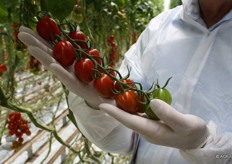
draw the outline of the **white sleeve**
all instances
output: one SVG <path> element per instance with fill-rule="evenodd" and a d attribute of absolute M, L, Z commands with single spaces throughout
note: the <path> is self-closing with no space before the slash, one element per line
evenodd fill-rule
<path fill-rule="evenodd" d="M 69 106 L 73 113 L 79 129 L 85 137 L 101 149 L 105 151 L 114 152 L 112 153 L 126 154 L 131 153 L 134 149 L 134 145 L 137 139 L 137 134 L 135 134 L 132 130 L 127 128 L 120 123 L 116 120 L 102 111 L 93 109 L 87 105 L 83 99 L 70 92 L 68 97 L 69 105 Z"/>
<path fill-rule="evenodd" d="M 186 150 L 182 150 L 180 151 L 183 157 L 192 164 L 231 164 L 232 162 L 232 134 L 230 133 L 221 134 L 217 131 L 217 127 L 216 126 L 213 122 L 209 122 L 208 127 L 210 132 L 210 136 L 208 137 L 206 145 L 202 148 L 196 149 Z"/>

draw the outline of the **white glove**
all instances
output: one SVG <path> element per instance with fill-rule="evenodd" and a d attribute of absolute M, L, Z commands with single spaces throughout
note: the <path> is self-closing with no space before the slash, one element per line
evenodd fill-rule
<path fill-rule="evenodd" d="M 209 134 L 208 129 L 204 121 L 200 118 L 196 116 L 192 115 L 188 115 L 180 113 L 174 109 L 174 108 L 163 101 L 157 99 L 153 99 L 150 104 L 152 111 L 163 121 L 156 121 L 141 117 L 136 115 L 130 114 L 112 105 L 104 103 L 100 105 L 100 109 L 104 111 L 110 115 L 129 128 L 132 129 L 141 135 L 148 141 L 155 144 L 182 149 L 192 149 L 202 147 L 206 142 L 207 138 Z"/>
<path fill-rule="evenodd" d="M 74 93 L 87 101 L 90 106 L 94 108 L 98 108 L 99 104 L 103 102 L 114 104 L 114 101 L 109 99 L 105 99 L 101 97 L 93 87 L 93 85 L 88 85 L 84 84 L 78 80 L 74 73 L 73 66 L 72 66 L 67 69 L 63 68 L 52 56 L 52 52 L 53 52 L 51 45 L 49 44 L 35 32 L 28 28 L 22 26 L 19 30 L 20 31 L 18 36 L 19 38 L 28 48 L 29 53 L 35 57 L 38 60 L 50 71 L 66 86 L 68 90 Z"/>
<path fill-rule="evenodd" d="M 210 134 L 210 135 L 207 140 L 207 143 L 203 149 L 199 149 L 183 150 L 180 151 L 182 155 L 189 163 L 194 164 L 231 164 L 232 162 L 232 140 L 231 142 L 232 135 L 231 133 L 227 133 L 221 134 L 218 130 L 216 125 L 215 125 L 211 120 L 207 126 L 209 130 Z"/>

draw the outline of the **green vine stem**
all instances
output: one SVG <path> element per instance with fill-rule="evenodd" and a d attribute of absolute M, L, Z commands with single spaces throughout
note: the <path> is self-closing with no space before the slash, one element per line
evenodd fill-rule
<path fill-rule="evenodd" d="M 49 146 L 48 151 L 45 157 L 44 158 L 41 162 L 41 164 L 43 164 L 48 157 L 51 151 L 51 148 L 53 135 L 54 134 L 50 133 L 49 140 Z"/>
<path fill-rule="evenodd" d="M 24 113 L 28 115 L 28 116 L 35 126 L 39 128 L 47 131 L 53 134 L 56 139 L 63 145 L 70 149 L 72 151 L 76 153 L 80 152 L 76 150 L 72 147 L 72 146 L 68 144 L 62 139 L 54 128 L 53 126 L 48 126 L 37 120 L 34 116 L 31 109 L 21 106 L 16 105 L 9 101 L 9 98 L 6 97 L 1 87 L 0 88 L 0 105 L 7 108 L 15 111 Z"/>
<path fill-rule="evenodd" d="M 54 133 L 50 133 L 49 141 L 47 142 L 49 142 L 49 146 L 48 151 L 46 155 L 42 161 L 41 160 L 41 164 L 43 164 L 48 157 L 51 151 L 52 144 L 53 134 Z M 54 129 L 55 129 L 55 117 L 59 108 L 61 101 L 62 96 L 60 96 L 58 103 L 58 104 L 54 113 L 52 119 L 51 123 Z"/>
<path fill-rule="evenodd" d="M 7 119 L 9 114 L 9 111 L 7 111 L 6 116 L 4 123 L 5 124 L 2 124 L 0 135 L 0 146 L 1 144 L 1 143 L 3 135 L 4 132 L 8 121 Z"/>

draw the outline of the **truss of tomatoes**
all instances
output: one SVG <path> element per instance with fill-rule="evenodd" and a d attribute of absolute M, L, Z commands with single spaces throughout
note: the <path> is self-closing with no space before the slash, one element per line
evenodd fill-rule
<path fill-rule="evenodd" d="M 158 87 L 150 92 L 144 92 L 140 84 L 129 79 L 129 75 L 123 78 L 118 71 L 113 69 L 109 67 L 105 67 L 103 58 L 98 50 L 93 48 L 89 46 L 89 39 L 83 32 L 74 30 L 70 30 L 70 32 L 64 32 L 58 25 L 52 17 L 48 16 L 44 16 L 37 24 L 36 29 L 39 35 L 47 41 L 54 44 L 53 51 L 53 55 L 54 59 L 61 64 L 64 68 L 73 67 L 76 77 L 82 82 L 86 84 L 93 83 L 94 87 L 100 95 L 105 98 L 114 99 L 118 107 L 125 111 L 133 114 L 142 113 L 146 112 L 149 118 L 153 119 L 157 119 L 151 111 L 148 104 L 150 99 L 154 98 L 159 98 L 163 100 L 168 100 L 169 105 L 171 102 L 171 95 L 169 91 L 164 87 Z M 166 86 L 169 80 L 165 85 Z M 148 115 L 152 115 L 151 117 Z"/>

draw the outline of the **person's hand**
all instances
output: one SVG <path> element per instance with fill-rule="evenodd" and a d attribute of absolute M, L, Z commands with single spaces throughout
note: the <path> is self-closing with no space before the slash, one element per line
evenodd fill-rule
<path fill-rule="evenodd" d="M 29 53 L 35 57 L 38 60 L 50 71 L 66 86 L 68 90 L 85 99 L 90 106 L 94 108 L 98 108 L 99 104 L 103 102 L 108 102 L 106 103 L 114 104 L 114 101 L 109 99 L 105 99 L 100 96 L 99 95 L 93 87 L 93 85 L 87 85 L 83 83 L 78 80 L 74 73 L 73 66 L 70 66 L 70 67 L 66 69 L 61 66 L 52 56 L 53 50 L 52 51 L 52 46 L 42 38 L 35 32 L 28 28 L 21 26 L 19 30 L 20 31 L 18 35 L 19 38 L 28 48 Z"/>
<path fill-rule="evenodd" d="M 156 121 L 152 120 L 139 116 L 130 114 L 112 105 L 104 103 L 99 105 L 100 109 L 104 111 L 110 115 L 129 128 L 132 129 L 141 135 L 148 141 L 155 144 L 177 148 L 182 149 L 190 149 L 199 148 L 205 144 L 206 140 L 209 135 L 208 129 L 204 121 L 200 118 L 196 116 L 192 115 L 183 114 L 178 112 L 174 108 L 163 101 L 157 99 L 153 99 L 150 104 L 152 111 L 159 117 L 161 121 Z"/>

